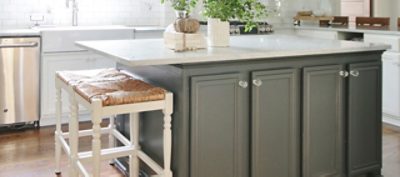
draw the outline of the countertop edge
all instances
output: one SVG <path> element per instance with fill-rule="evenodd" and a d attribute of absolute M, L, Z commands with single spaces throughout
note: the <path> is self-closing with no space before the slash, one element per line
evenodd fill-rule
<path fill-rule="evenodd" d="M 379 44 L 368 47 L 360 48 L 355 48 L 332 50 L 305 51 L 294 50 L 289 52 L 288 51 L 282 52 L 283 51 L 269 52 L 255 52 L 254 54 L 245 56 L 241 55 L 226 55 L 228 54 L 221 55 L 217 55 L 210 57 L 206 58 L 202 57 L 187 57 L 183 59 L 171 58 L 165 58 L 161 59 L 153 58 L 148 58 L 142 61 L 132 61 L 126 58 L 108 53 L 86 46 L 83 41 L 77 41 L 76 45 L 83 48 L 104 56 L 110 57 L 117 62 L 125 65 L 134 67 L 137 66 L 165 65 L 182 64 L 198 64 L 202 63 L 223 62 L 233 61 L 250 60 L 268 59 L 288 57 L 295 57 L 308 56 L 319 55 L 340 54 L 353 53 L 373 51 L 385 51 L 390 47 L 387 45 Z M 218 60 L 215 59 L 218 58 Z"/>
<path fill-rule="evenodd" d="M 312 30 L 331 31 L 345 32 L 364 33 L 372 34 L 389 35 L 400 35 L 400 31 L 386 30 L 375 30 L 363 29 L 359 29 L 353 28 L 355 29 L 349 28 L 341 28 L 329 27 L 311 26 L 294 26 L 293 29 L 297 29 Z M 284 28 L 283 26 L 282 28 Z M 288 26 L 287 28 L 289 28 Z"/>

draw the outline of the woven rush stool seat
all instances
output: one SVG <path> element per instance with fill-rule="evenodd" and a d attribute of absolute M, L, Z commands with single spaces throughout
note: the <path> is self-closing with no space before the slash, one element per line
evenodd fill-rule
<path fill-rule="evenodd" d="M 171 115 L 173 111 L 173 94 L 162 88 L 154 86 L 116 69 L 107 69 L 76 71 L 62 71 L 56 72 L 56 120 L 55 143 L 56 174 L 60 173 L 61 148 L 63 148 L 69 157 L 69 176 L 74 177 L 80 176 L 90 177 L 88 176 L 100 177 L 100 160 L 110 160 L 121 157 L 129 156 L 129 177 L 139 177 L 139 161 L 141 160 L 155 172 L 159 177 L 172 177 L 171 164 L 171 149 L 172 143 L 171 120 Z M 162 167 L 141 150 L 139 142 L 139 112 L 161 110 L 164 115 L 164 166 Z M 70 101 L 69 132 L 63 132 L 61 129 L 61 115 L 62 111 L 61 90 L 67 91 Z M 116 130 L 114 123 L 115 116 L 121 114 L 129 114 L 130 138 L 130 140 Z M 79 121 L 78 114 L 79 108 L 78 104 L 80 104 L 89 110 L 91 114 L 91 120 L 93 125 L 92 129 L 79 131 Z M 78 152 L 79 137 L 92 136 L 92 151 Z M 101 148 L 101 134 L 109 134 L 109 147 L 106 149 Z M 110 123 L 108 127 L 103 128 L 99 127 L 103 117 L 109 117 Z M 82 164 L 86 161 L 93 166 L 91 175 Z M 118 139 L 124 146 L 115 147 L 115 139 Z M 65 139 L 69 139 L 68 143 Z"/>
<path fill-rule="evenodd" d="M 116 69 L 112 68 L 108 68 L 106 69 L 87 70 L 71 71 L 60 71 L 56 72 L 56 77 L 68 85 L 75 86 L 80 83 L 85 82 L 98 82 L 105 81 L 120 80 L 132 77 Z"/>
<path fill-rule="evenodd" d="M 77 93 L 91 103 L 91 99 L 98 99 L 102 100 L 102 105 L 105 106 L 127 104 L 151 101 L 164 100 L 166 91 L 161 88 L 153 86 L 147 83 L 132 77 L 115 69 L 104 69 L 102 70 L 90 70 L 86 72 L 78 71 L 69 71 L 57 72 L 57 77 L 69 85 L 72 85 Z"/>

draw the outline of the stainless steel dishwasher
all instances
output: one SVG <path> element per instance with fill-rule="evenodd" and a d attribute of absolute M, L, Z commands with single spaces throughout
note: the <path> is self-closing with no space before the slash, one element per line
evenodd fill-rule
<path fill-rule="evenodd" d="M 0 37 L 0 127 L 10 125 L 21 123 L 32 123 L 37 127 L 39 124 L 39 98 L 40 54 L 40 37 Z"/>

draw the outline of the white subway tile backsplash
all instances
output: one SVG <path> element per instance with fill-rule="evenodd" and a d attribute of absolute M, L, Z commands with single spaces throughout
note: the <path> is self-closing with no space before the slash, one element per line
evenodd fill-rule
<path fill-rule="evenodd" d="M 160 4 L 160 0 L 77 0 L 79 9 L 78 15 L 79 17 L 78 25 L 159 25 L 163 25 L 165 16 L 162 12 L 164 12 L 164 6 Z M 0 0 L 0 29 L 23 28 L 27 28 L 33 25 L 35 23 L 30 21 L 30 15 L 39 13 L 45 15 L 45 21 L 39 23 L 41 24 L 46 25 L 56 25 L 63 26 L 70 25 L 72 16 L 71 9 L 66 8 L 66 0 Z"/>

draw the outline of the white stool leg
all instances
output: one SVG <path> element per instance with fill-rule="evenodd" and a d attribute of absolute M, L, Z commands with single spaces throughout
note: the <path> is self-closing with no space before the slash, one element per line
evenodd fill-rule
<path fill-rule="evenodd" d="M 108 125 L 109 131 L 109 148 L 111 148 L 115 147 L 115 139 L 113 135 L 113 132 L 115 128 L 115 118 L 114 116 L 110 116 L 109 121 L 109 127 Z M 109 162 L 110 165 L 113 165 L 114 163 L 113 159 L 112 161 L 111 159 Z"/>
<path fill-rule="evenodd" d="M 135 146 L 135 150 L 134 154 L 129 156 L 129 164 L 130 172 L 129 176 L 132 177 L 139 177 L 139 163 L 138 152 L 140 149 L 141 148 L 139 142 L 139 133 L 140 129 L 139 128 L 140 118 L 138 113 L 131 113 L 130 116 L 130 140 L 131 146 Z"/>
<path fill-rule="evenodd" d="M 93 177 L 100 177 L 100 167 L 101 157 L 100 159 L 101 153 L 101 125 L 100 127 L 101 119 L 101 115 L 99 111 L 100 111 L 102 107 L 102 103 L 101 100 L 93 100 L 92 102 L 92 106 L 91 110 L 92 110 L 91 118 L 93 125 L 92 146 L 93 158 L 92 156 L 93 172 Z"/>
<path fill-rule="evenodd" d="M 61 90 L 57 85 L 56 90 L 56 123 L 55 140 L 55 166 L 56 164 L 55 173 L 60 175 L 61 171 L 60 167 L 61 165 L 61 143 L 59 139 L 59 136 L 61 136 L 61 115 L 62 109 L 61 94 Z"/>
<path fill-rule="evenodd" d="M 72 177 L 76 177 L 80 174 L 77 168 L 78 155 L 78 151 L 79 131 L 78 110 L 78 105 L 73 94 L 70 97 L 70 111 L 69 132 L 69 137 L 70 155 L 70 159 L 69 176 Z"/>
<path fill-rule="evenodd" d="M 171 121 L 172 121 L 171 115 L 173 111 L 173 95 L 169 93 L 168 93 L 165 98 L 166 106 L 163 110 L 164 118 L 164 166 L 164 177 L 172 177 L 173 175 L 171 169 L 171 161 L 172 141 Z"/>

